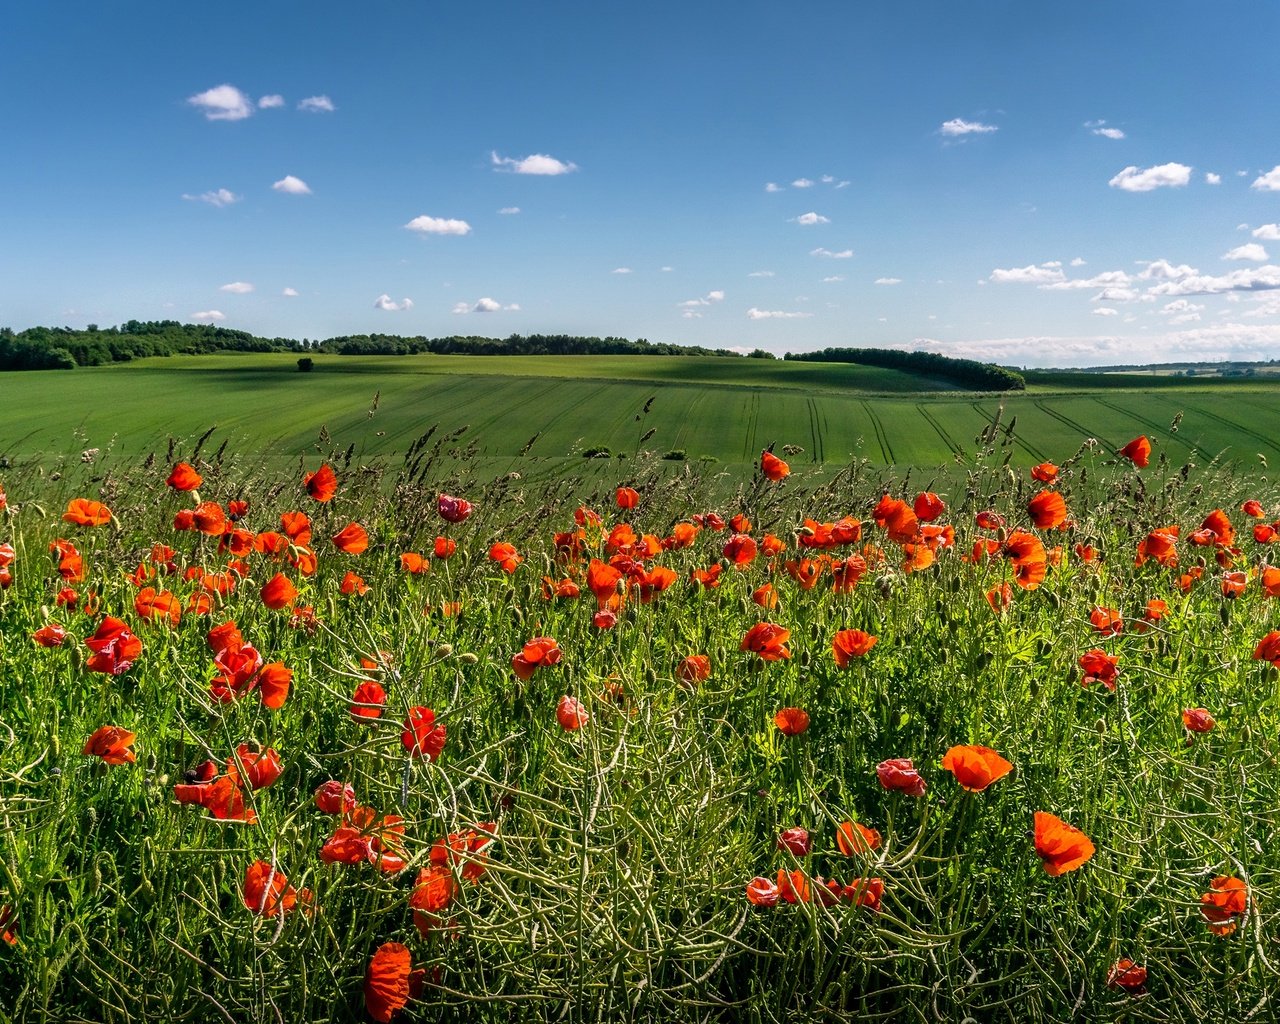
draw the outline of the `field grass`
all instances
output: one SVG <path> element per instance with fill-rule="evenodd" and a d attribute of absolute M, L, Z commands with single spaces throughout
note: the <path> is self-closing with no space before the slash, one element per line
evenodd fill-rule
<path fill-rule="evenodd" d="M 0 404 L 0 455 L 73 455 L 92 446 L 128 454 L 165 453 L 168 438 L 189 440 L 216 426 L 211 442 L 281 466 L 314 447 L 318 437 L 363 456 L 398 455 L 433 425 L 444 435 L 465 429 L 451 449 L 491 475 L 516 469 L 537 474 L 558 474 L 586 448 L 604 446 L 616 453 L 684 451 L 689 459 L 712 458 L 732 469 L 751 464 L 768 444 L 785 445 L 794 464 L 837 467 L 858 459 L 893 467 L 965 466 L 976 439 L 1004 407 L 1003 424 L 1014 424 L 1013 465 L 1065 457 L 1092 436 L 1109 452 L 1143 433 L 1175 464 L 1221 460 L 1257 465 L 1280 458 L 1279 382 L 1070 374 L 1034 374 L 1027 394 L 976 397 L 909 374 L 846 364 L 665 357 L 320 357 L 315 373 L 299 374 L 290 355 L 220 355 L 143 361 L 80 371 L 0 374 L 0 388 L 10 399 Z"/>
<path fill-rule="evenodd" d="M 337 494 L 323 503 L 270 465 L 177 450 L 205 476 L 197 496 L 165 487 L 171 464 L 105 452 L 55 473 L 35 462 L 1 473 L 0 556 L 11 579 L 0 591 L 0 927 L 0 1022 L 344 1021 L 372 1019 L 364 979 L 379 948 L 401 943 L 425 984 L 394 1020 L 519 1020 L 1271 1020 L 1280 860 L 1280 711 L 1276 669 L 1253 655 L 1274 620 L 1269 544 L 1255 540 L 1240 502 L 1259 498 L 1267 522 L 1280 517 L 1280 499 L 1258 478 L 1159 466 L 1101 474 L 1104 452 L 1053 450 L 1070 524 L 1033 529 L 1027 499 L 1046 487 L 1006 468 L 1019 436 L 998 429 L 966 454 L 966 476 L 942 495 L 956 538 L 924 566 L 918 524 L 894 541 L 873 517 L 885 489 L 914 498 L 868 465 L 770 482 L 753 469 L 737 472 L 729 499 L 701 472 L 673 478 L 655 456 L 628 460 L 625 479 L 491 480 L 416 450 L 398 472 L 332 454 Z M 240 795 L 256 822 L 216 820 L 214 808 L 176 799 L 202 761 L 227 776 L 240 745 L 279 753 L 280 778 Z M 239 700 L 215 700 L 210 628 L 233 620 L 262 658 L 293 670 L 287 699 L 268 708 L 253 676 Z M 734 567 L 711 520 L 685 546 L 627 547 L 618 523 L 663 539 L 711 510 L 783 548 Z M 1035 811 L 1062 817 L 1097 845 L 1088 861 L 1053 877 L 1031 833 Z M 318 808 L 312 793 L 328 780 L 352 784 L 359 804 L 401 818 L 333 847 L 342 819 Z M 1014 770 L 982 792 L 966 792 L 940 764 L 945 751 L 963 743 L 995 747 Z M 315 572 L 298 546 L 245 551 L 225 595 L 213 575 L 292 509 L 311 517 Z M 117 675 L 94 670 L 86 643 L 108 616 L 122 618 L 142 648 Z M 176 516 L 204 499 L 250 502 L 222 537 L 175 529 Z M 430 707 L 448 733 L 436 758 L 414 756 L 401 727 L 415 707 Z M 801 549 L 802 521 L 862 520 L 861 539 L 829 549 Z M 105 724 L 134 733 L 135 763 L 110 764 L 81 750 Z M 1010 529 L 1043 539 L 1044 582 L 1016 583 Z M 258 861 L 298 895 L 292 911 L 247 894 L 246 873 Z M 915 797 L 878 782 L 878 763 L 911 757 L 928 787 Z M 769 661 L 742 648 L 751 628 L 767 621 L 787 630 L 788 656 Z M 1177 564 L 1134 563 L 1139 541 L 1177 523 Z M 384 685 L 388 705 L 376 720 L 351 716 L 353 690 L 363 677 Z M 1115 687 L 1082 684 L 1081 656 L 1096 649 L 1119 659 Z M 113 518 L 95 529 L 61 520 L 74 497 L 104 500 Z M 474 512 L 456 524 L 441 518 L 436 496 L 469 479 Z M 879 638 L 866 655 L 838 668 L 832 639 L 851 628 Z M 142 588 L 172 591 L 183 610 L 175 623 L 145 618 Z M 1225 919 L 1201 913 L 1216 877 L 1245 887 Z M 519 674 L 513 661 L 535 637 L 554 638 L 562 656 Z M 835 832 L 847 820 L 877 831 L 875 848 L 841 852 Z M 364 524 L 372 543 L 360 555 L 341 553 L 329 539 L 351 521 Z M 767 893 L 781 877 L 810 899 L 754 906 L 747 885 Z M 588 562 L 612 558 L 626 576 L 593 597 Z M 646 602 L 631 577 L 668 566 L 676 581 Z M 1147 970 L 1144 993 L 1107 984 L 1124 958 Z M 293 601 L 269 608 L 261 590 L 278 573 L 298 589 Z M 580 699 L 590 719 L 568 732 L 556 715 L 562 696 Z M 786 736 L 774 721 L 780 708 L 806 708 L 808 729 Z M 1218 722 L 1212 732 L 1188 732 L 1181 712 L 1204 707 Z M 1191 536 L 1216 506 L 1235 524 L 1199 539 Z M 32 636 L 54 621 L 67 629 L 65 644 L 45 649 Z M 511 542 L 524 560 L 504 570 L 492 557 L 494 543 Z M 582 596 L 549 600 L 545 580 L 573 580 Z M 841 591 L 832 571 L 865 560 L 865 574 Z M 782 831 L 807 829 L 810 852 L 779 847 Z M 688 655 L 707 656 L 706 680 L 680 678 Z M 613 484 L 632 483 L 637 507 L 614 507 Z M 425 553 L 430 571 L 406 573 L 402 552 Z M 849 887 L 827 904 L 815 897 L 825 878 Z M 1110 607 L 1124 625 L 1110 635 L 1093 621 Z M 340 592 L 347 571 L 362 575 L 368 594 Z M 986 508 L 1007 517 L 1004 530 L 975 525 Z M 447 560 L 430 557 L 438 535 L 458 545 Z M 722 569 L 714 588 L 690 579 L 711 565 Z M 68 565 L 59 537 L 77 546 L 84 568 Z M 1079 397 L 1070 418 L 1109 409 Z M 990 540 L 993 557 L 973 559 L 974 542 Z"/>

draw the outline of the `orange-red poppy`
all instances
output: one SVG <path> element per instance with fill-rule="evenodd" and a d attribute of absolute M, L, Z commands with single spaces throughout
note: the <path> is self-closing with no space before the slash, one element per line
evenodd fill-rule
<path fill-rule="evenodd" d="M 777 884 L 771 879 L 761 876 L 755 876 L 746 886 L 746 896 L 749 902 L 756 906 L 769 907 L 776 907 L 781 897 L 781 893 Z"/>
<path fill-rule="evenodd" d="M 1080 657 L 1078 662 L 1083 672 L 1082 685 L 1086 687 L 1095 682 L 1101 683 L 1111 691 L 1115 691 L 1118 674 L 1118 657 L 1110 655 L 1102 649 L 1091 649 Z"/>
<path fill-rule="evenodd" d="M 732 566 L 741 569 L 749 565 L 757 556 L 758 546 L 755 540 L 747 534 L 733 534 L 725 544 L 722 553 Z"/>
<path fill-rule="evenodd" d="M 1102 637 L 1106 638 L 1117 635 L 1123 631 L 1123 618 L 1116 609 L 1103 606 L 1095 606 L 1090 613 L 1090 621 L 1094 630 Z"/>
<path fill-rule="evenodd" d="M 389 1024 L 394 1014 L 405 1007 L 420 986 L 424 971 L 412 969 L 411 954 L 407 947 L 397 942 L 387 942 L 380 946 L 371 959 L 367 969 L 364 988 L 366 1010 L 377 1024 Z"/>
<path fill-rule="evenodd" d="M 779 482 L 790 474 L 790 467 L 785 461 L 774 455 L 771 451 L 765 450 L 761 456 L 761 471 L 765 478 L 774 482 Z"/>
<path fill-rule="evenodd" d="M 676 677 L 683 683 L 687 685 L 696 685 L 710 677 L 711 669 L 709 655 L 689 655 L 682 660 L 676 670 Z"/>
<path fill-rule="evenodd" d="M 415 706 L 410 708 L 402 727 L 401 742 L 405 750 L 414 758 L 425 756 L 432 762 L 436 761 L 443 749 L 446 740 L 447 732 L 445 725 L 435 725 L 435 714 L 432 709 L 421 706 Z"/>
<path fill-rule="evenodd" d="M 1012 771 L 1013 765 L 993 749 L 979 745 L 959 745 L 951 747 L 944 755 L 941 764 L 943 769 L 952 772 L 961 787 L 970 792 L 980 792 Z"/>
<path fill-rule="evenodd" d="M 922 492 L 914 499 L 913 510 L 916 517 L 921 523 L 932 523 L 945 513 L 946 505 L 936 493 L 930 492 Z"/>
<path fill-rule="evenodd" d="M 1034 837 L 1035 851 L 1040 858 L 1045 871 L 1053 877 L 1079 868 L 1093 856 L 1095 849 L 1093 842 L 1082 831 L 1050 813 L 1037 810 L 1034 814 Z"/>
<path fill-rule="evenodd" d="M 927 787 L 926 782 L 914 767 L 913 760 L 908 758 L 892 758 L 879 763 L 876 768 L 877 776 L 881 786 L 888 790 L 899 791 L 913 797 L 923 797 Z"/>
<path fill-rule="evenodd" d="M 845 856 L 867 853 L 880 847 L 881 837 L 878 831 L 847 819 L 836 826 L 836 841 L 839 852 Z"/>
<path fill-rule="evenodd" d="M 834 635 L 832 643 L 833 654 L 837 667 L 844 669 L 856 658 L 860 658 L 866 655 L 878 641 L 878 637 L 856 629 L 840 630 Z"/>
<path fill-rule="evenodd" d="M 720 586 L 720 575 L 723 568 L 719 563 L 703 569 L 697 569 L 691 570 L 690 577 L 691 582 L 705 589 L 714 589 Z"/>
<path fill-rule="evenodd" d="M 106 764 L 117 765 L 137 762 L 133 751 L 129 749 L 136 739 L 136 734 L 114 725 L 105 725 L 98 728 L 88 739 L 83 747 L 82 755 L 100 757 Z"/>
<path fill-rule="evenodd" d="M 0 940 L 11 946 L 18 945 L 18 916 L 15 908 L 8 904 L 0 905 Z M 4 509 L 4 492 L 0 489 L 0 510 Z"/>
<path fill-rule="evenodd" d="M 1140 468 L 1148 465 L 1152 447 L 1148 438 L 1144 435 L 1134 439 L 1128 443 L 1119 451 L 1120 455 L 1130 460 L 1136 466 Z"/>
<path fill-rule="evenodd" d="M 1247 576 L 1245 572 L 1236 570 L 1223 573 L 1220 584 L 1223 597 L 1230 598 L 1236 598 L 1245 592 L 1247 584 Z"/>
<path fill-rule="evenodd" d="M 504 542 L 500 542 L 492 545 L 488 553 L 489 559 L 499 565 L 506 573 L 511 574 L 523 560 L 514 545 Z"/>
<path fill-rule="evenodd" d="M 655 595 L 664 592 L 679 579 L 679 575 L 673 570 L 667 567 L 654 565 L 651 569 L 634 574 L 631 578 L 631 585 L 636 590 L 640 603 L 645 604 L 650 602 Z"/>
<path fill-rule="evenodd" d="M 753 603 L 767 610 L 778 608 L 779 598 L 776 589 L 772 584 L 764 584 L 752 591 L 751 599 Z"/>
<path fill-rule="evenodd" d="M 277 573 L 260 589 L 260 599 L 265 606 L 271 609 L 281 609 L 293 604 L 297 597 L 296 589 L 290 580 L 283 573 Z"/>
<path fill-rule="evenodd" d="M 1032 590 L 1038 588 L 1047 574 L 1047 554 L 1043 544 L 1038 537 L 1025 531 L 1015 531 L 1010 533 L 1002 548 L 1004 554 L 1014 567 L 1014 581 L 1021 589 Z"/>
<path fill-rule="evenodd" d="M 791 653 L 786 644 L 791 632 L 780 625 L 768 622 L 760 622 L 752 626 L 743 637 L 740 646 L 740 651 L 749 651 L 756 654 L 764 661 L 773 661 L 791 658 Z"/>
<path fill-rule="evenodd" d="M 192 512 L 193 520 L 192 524 L 194 529 L 208 536 L 220 536 L 226 531 L 227 521 L 223 507 L 218 502 L 207 501 L 199 504 Z"/>
<path fill-rule="evenodd" d="M 785 707 L 776 712 L 774 719 L 775 725 L 784 736 L 794 736 L 801 735 L 808 730 L 810 719 L 808 713 L 803 708 L 795 707 Z"/>
<path fill-rule="evenodd" d="M 875 912 L 880 913 L 885 886 L 884 880 L 880 878 L 856 878 L 850 883 L 840 888 L 839 898 L 856 906 L 865 907 Z"/>
<path fill-rule="evenodd" d="M 1201 895 L 1201 913 L 1211 931 L 1216 935 L 1225 936 L 1235 931 L 1239 922 L 1248 910 L 1248 888 L 1245 882 L 1232 876 L 1219 876 L 1214 878 L 1210 884 L 1211 891 Z"/>
<path fill-rule="evenodd" d="M 173 467 L 166 481 L 167 485 L 175 490 L 186 492 L 195 490 L 201 486 L 203 478 L 191 465 L 185 462 L 178 462 Z"/>
<path fill-rule="evenodd" d="M 442 536 L 437 536 L 434 541 L 433 546 L 433 556 L 439 560 L 445 560 L 452 556 L 456 551 L 457 546 L 455 541 L 449 538 Z"/>
<path fill-rule="evenodd" d="M 349 710 L 352 717 L 358 719 L 375 719 L 382 716 L 387 699 L 385 690 L 380 684 L 373 680 L 364 679 L 358 684 L 353 693 Z"/>
<path fill-rule="evenodd" d="M 777 885 L 781 898 L 790 903 L 808 903 L 811 899 L 811 889 L 809 880 L 802 870 L 789 871 L 780 868 L 777 875 Z"/>
<path fill-rule="evenodd" d="M 809 856 L 811 848 L 811 837 L 807 829 L 798 826 L 785 829 L 780 832 L 777 841 L 777 848 L 788 852 L 797 857 Z"/>
<path fill-rule="evenodd" d="M 588 565 L 586 576 L 587 586 L 596 597 L 599 607 L 604 607 L 611 602 L 615 603 L 618 596 L 618 586 L 623 578 L 623 573 L 612 564 L 593 558 Z"/>
<path fill-rule="evenodd" d="M 339 585 L 339 592 L 345 595 L 351 595 L 362 596 L 368 592 L 370 588 L 363 578 L 354 572 L 348 571 L 344 575 Z"/>
<path fill-rule="evenodd" d="M 62 517 L 64 521 L 77 525 L 92 527 L 100 526 L 110 522 L 112 515 L 111 511 L 102 503 L 98 501 L 84 498 L 76 498 L 69 501 L 67 508 Z"/>
<path fill-rule="evenodd" d="M 369 547 L 369 537 L 367 532 L 361 524 L 354 522 L 349 524 L 331 538 L 333 544 L 342 552 L 355 555 L 363 553 Z"/>
<path fill-rule="evenodd" d="M 521 651 L 512 657 L 512 667 L 517 677 L 523 680 L 528 680 L 539 666 L 554 666 L 560 662 L 563 652 L 555 639 L 548 637 L 537 637 L 525 642 Z"/>
<path fill-rule="evenodd" d="M 1047 490 L 1036 493 L 1028 502 L 1027 509 L 1034 525 L 1040 529 L 1052 529 L 1062 525 L 1067 520 L 1067 510 L 1065 500 L 1059 492 Z"/>
<path fill-rule="evenodd" d="M 638 506 L 640 498 L 639 493 L 633 488 L 625 486 L 617 487 L 615 497 L 615 501 L 618 508 L 624 510 L 634 509 Z"/>
<path fill-rule="evenodd" d="M 1204 733 L 1212 731 L 1216 726 L 1216 721 L 1208 710 L 1203 707 L 1183 709 L 1181 715 L 1184 726 L 1189 732 Z"/>
<path fill-rule="evenodd" d="M 142 642 L 133 634 L 122 620 L 109 616 L 104 618 L 93 636 L 84 641 L 93 653 L 86 662 L 86 668 L 90 671 L 118 675 L 128 670 L 142 651 Z"/>
<path fill-rule="evenodd" d="M 560 698 L 556 708 L 556 717 L 562 729 L 566 731 L 577 731 L 590 721 L 590 714 L 583 703 L 575 697 L 569 695 L 565 695 Z"/>
<path fill-rule="evenodd" d="M 783 564 L 788 575 L 797 582 L 802 590 L 809 590 L 814 588 L 820 579 L 827 566 L 826 555 L 818 558 L 804 558 L 797 560 L 788 560 Z"/>
<path fill-rule="evenodd" d="M 1040 482 L 1051 483 L 1055 481 L 1060 468 L 1051 462 L 1045 462 L 1032 467 L 1030 472 L 1033 479 Z"/>
<path fill-rule="evenodd" d="M 323 783 L 315 790 L 314 797 L 315 806 L 323 813 L 335 815 L 353 810 L 357 804 L 355 790 L 353 784 L 337 780 L 330 780 Z"/>
<path fill-rule="evenodd" d="M 430 864 L 438 866 L 453 867 L 461 865 L 460 876 L 465 881 L 477 881 L 487 870 L 488 851 L 495 840 L 497 825 L 491 822 L 477 822 L 477 828 L 449 834 L 433 844 L 429 856 Z"/>
<path fill-rule="evenodd" d="M 316 472 L 304 474 L 303 485 L 312 499 L 320 503 L 327 503 L 336 495 L 337 487 L 337 478 L 332 468 L 326 462 Z"/>
<path fill-rule="evenodd" d="M 288 914 L 299 903 L 308 904 L 312 898 L 308 889 L 297 891 L 291 886 L 283 872 L 266 861 L 257 860 L 246 869 L 242 896 L 245 907 L 258 915 L 269 917 Z"/>
<path fill-rule="evenodd" d="M 1001 616 L 1012 603 L 1013 595 L 1011 583 L 1005 582 L 984 592 L 984 597 L 994 613 Z"/>
<path fill-rule="evenodd" d="M 55 622 L 51 622 L 34 631 L 32 635 L 32 640 L 40 646 L 47 648 L 59 647 L 63 645 L 68 635 L 64 627 Z"/>
<path fill-rule="evenodd" d="M 873 511 L 873 517 L 878 525 L 885 529 L 891 541 L 901 544 L 913 541 L 919 533 L 919 521 L 912 508 L 900 499 L 891 498 L 887 493 L 881 499 Z"/>
<path fill-rule="evenodd" d="M 262 705 L 270 710 L 278 710 L 286 701 L 294 673 L 281 662 L 272 662 L 263 666 L 258 674 L 256 682 Z"/>
<path fill-rule="evenodd" d="M 226 775 L 238 785 L 246 785 L 253 790 L 266 788 L 275 783 L 283 772 L 283 767 L 278 754 L 273 748 L 268 747 L 261 751 L 254 751 L 246 743 L 240 743 L 236 749 L 235 756 L 226 762 Z"/>
<path fill-rule="evenodd" d="M 452 903 L 458 891 L 458 884 L 450 867 L 434 864 L 420 869 L 414 888 L 409 897 L 409 904 L 413 911 L 413 918 L 420 935 L 425 938 L 432 930 L 441 926 L 445 919 L 440 916 Z"/>
<path fill-rule="evenodd" d="M 1148 972 L 1145 966 L 1138 965 L 1128 958 L 1121 958 L 1110 968 L 1105 982 L 1108 988 L 1124 991 L 1134 995 L 1144 992 L 1148 976 Z"/>
<path fill-rule="evenodd" d="M 181 617 L 181 607 L 180 602 L 173 593 L 167 590 L 157 592 L 154 588 L 148 587 L 139 591 L 135 598 L 134 607 L 140 617 L 149 621 L 166 621 L 175 626 L 179 624 Z"/>

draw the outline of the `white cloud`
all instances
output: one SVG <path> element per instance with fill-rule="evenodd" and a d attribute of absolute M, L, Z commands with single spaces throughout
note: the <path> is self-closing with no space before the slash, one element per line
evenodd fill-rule
<path fill-rule="evenodd" d="M 282 296 L 287 297 L 298 297 L 299 293 L 297 290 L 291 287 L 285 287 L 281 293 Z"/>
<path fill-rule="evenodd" d="M 1220 175 L 1212 172 L 1206 172 L 1204 182 L 1209 185 L 1218 185 L 1221 183 L 1222 179 Z"/>
<path fill-rule="evenodd" d="M 1162 283 L 1148 290 L 1153 295 L 1179 295 L 1212 294 L 1241 291 L 1263 291 L 1280 289 L 1280 266 L 1268 264 L 1260 267 L 1244 268 L 1219 276 L 1196 275 Z"/>
<path fill-rule="evenodd" d="M 1260 176 L 1254 180 L 1250 186 L 1252 190 L 1271 192 L 1280 191 L 1280 165 L 1278 165 L 1270 171 Z"/>
<path fill-rule="evenodd" d="M 812 180 L 805 178 L 800 178 L 793 181 L 791 184 L 793 188 L 802 189 L 813 187 L 814 183 Z"/>
<path fill-rule="evenodd" d="M 1108 307 L 1097 307 L 1092 310 L 1093 315 L 1106 316 L 1114 316 L 1119 313 L 1116 309 Z"/>
<path fill-rule="evenodd" d="M 239 201 L 241 197 L 229 190 L 224 188 L 207 191 L 197 195 L 183 194 L 181 199 L 207 203 L 216 207 L 222 207 Z"/>
<path fill-rule="evenodd" d="M 1090 300 L 1094 302 L 1131 302 L 1142 298 L 1141 292 L 1135 288 L 1113 286 L 1104 288 Z"/>
<path fill-rule="evenodd" d="M 824 277 L 821 281 L 821 283 L 836 283 L 845 281 L 845 277 L 841 275 L 831 275 L 833 276 Z"/>
<path fill-rule="evenodd" d="M 258 102 L 259 109 L 266 109 L 281 108 L 286 104 L 283 96 L 278 94 L 269 94 L 261 97 Z"/>
<path fill-rule="evenodd" d="M 1031 265 L 1020 268 L 995 268 L 989 276 L 989 280 L 994 283 L 1027 283 L 1042 284 L 1063 281 L 1065 276 L 1061 269 L 1060 264 L 1055 263 L 1051 265 L 1047 264 L 1039 266 Z"/>
<path fill-rule="evenodd" d="M 703 314 L 691 309 L 687 309 L 682 312 L 682 317 L 688 319 L 698 319 L 702 318 Z"/>
<path fill-rule="evenodd" d="M 848 180 L 841 180 L 835 183 L 834 188 L 838 189 L 842 189 L 848 187 L 852 182 Z"/>
<path fill-rule="evenodd" d="M 469 234 L 472 229 L 468 222 L 459 219 L 445 218 L 439 218 L 426 215 L 419 215 L 403 226 L 407 229 L 422 234 L 450 235 L 461 236 Z"/>
<path fill-rule="evenodd" d="M 204 311 L 196 312 L 190 315 L 189 319 L 204 322 L 211 322 L 225 320 L 225 314 L 217 310 Z"/>
<path fill-rule="evenodd" d="M 1273 223 L 1261 225 L 1251 232 L 1253 238 L 1270 241 L 1280 241 L 1280 224 Z"/>
<path fill-rule="evenodd" d="M 1085 123 L 1085 127 L 1089 128 L 1093 134 L 1099 136 L 1114 140 L 1124 139 L 1126 136 L 1122 130 L 1111 127 L 1103 127 L 1107 124 L 1105 120 L 1090 121 Z"/>
<path fill-rule="evenodd" d="M 748 309 L 746 314 L 748 318 L 753 320 L 768 319 L 784 319 L 805 318 L 812 317 L 813 313 L 803 312 L 771 311 L 762 310 L 754 307 Z"/>
<path fill-rule="evenodd" d="M 615 268 L 611 272 L 612 274 L 623 275 L 628 275 L 633 272 L 631 268 L 623 266 Z"/>
<path fill-rule="evenodd" d="M 374 307 L 383 311 L 392 312 L 406 311 L 412 309 L 414 304 L 411 299 L 405 298 L 399 303 L 394 302 L 389 295 L 384 293 L 377 298 L 374 303 Z"/>
<path fill-rule="evenodd" d="M 305 98 L 299 102 L 298 107 L 300 111 L 315 113 L 328 112 L 333 112 L 337 109 L 328 95 L 318 95 Z"/>
<path fill-rule="evenodd" d="M 883 286 L 896 285 L 902 283 L 902 279 L 894 277 L 882 277 L 875 279 L 874 284 Z"/>
<path fill-rule="evenodd" d="M 491 157 L 495 170 L 505 170 L 513 173 L 527 175 L 554 176 L 570 173 L 578 169 L 576 165 L 570 162 L 564 162 L 545 154 L 533 154 L 520 159 L 499 156 L 496 151 L 492 151 Z"/>
<path fill-rule="evenodd" d="M 1145 268 L 1138 276 L 1145 280 L 1159 279 L 1166 280 L 1177 280 L 1199 274 L 1197 269 L 1184 264 L 1175 266 L 1163 259 L 1148 262 Z"/>
<path fill-rule="evenodd" d="M 1199 321 L 1201 312 L 1205 310 L 1205 305 L 1192 303 L 1184 299 L 1178 299 L 1164 305 L 1159 311 L 1163 315 L 1170 317 L 1169 324 L 1178 324 Z"/>
<path fill-rule="evenodd" d="M 677 304 L 679 308 L 690 309 L 694 309 L 698 307 L 708 306 L 724 300 L 726 293 L 722 290 L 712 290 L 704 297 L 683 301 Z"/>
<path fill-rule="evenodd" d="M 659 271 L 665 273 L 674 271 L 674 268 L 671 266 L 662 266 Z"/>
<path fill-rule="evenodd" d="M 1108 181 L 1111 187 L 1132 192 L 1146 192 L 1162 187 L 1182 187 L 1188 184 L 1192 167 L 1173 162 L 1144 169 L 1132 165 L 1125 168 Z"/>
<path fill-rule="evenodd" d="M 1123 271 L 1106 271 L 1088 278 L 1072 279 L 1061 280 L 1039 285 L 1046 290 L 1073 290 L 1128 285 L 1131 280 L 1130 275 Z"/>
<path fill-rule="evenodd" d="M 519 304 L 504 305 L 488 296 L 479 299 L 473 305 L 465 302 L 458 302 L 451 311 L 456 314 L 481 313 L 493 313 L 503 311 L 520 311 Z"/>
<path fill-rule="evenodd" d="M 223 84 L 188 98 L 187 103 L 201 109 L 208 120 L 214 121 L 219 120 L 234 121 L 248 118 L 254 111 L 254 102 L 237 88 L 229 84 Z"/>
<path fill-rule="evenodd" d="M 501 215 L 516 215 L 520 213 L 521 208 L 514 206 L 500 208 L 497 212 Z"/>
<path fill-rule="evenodd" d="M 955 118 L 945 122 L 940 126 L 939 131 L 945 137 L 958 137 L 973 134 L 979 134 L 992 133 L 998 130 L 997 126 L 990 125 L 979 122 L 969 122 L 959 118 Z"/>
<path fill-rule="evenodd" d="M 1265 262 L 1269 257 L 1264 247 L 1257 243 L 1248 243 L 1229 250 L 1223 256 L 1223 260 Z"/>
<path fill-rule="evenodd" d="M 836 259 L 848 259 L 853 257 L 853 251 L 849 249 L 838 251 L 831 251 L 821 246 L 810 251 L 810 255 Z"/>
<path fill-rule="evenodd" d="M 1077 267 L 1081 266 L 1086 265 L 1086 261 L 1083 258 L 1077 257 L 1070 260 L 1069 266 L 1073 267 Z"/>
<path fill-rule="evenodd" d="M 274 182 L 272 186 L 273 190 L 295 195 L 311 195 L 311 188 L 302 180 L 292 175 L 286 175 L 283 179 Z"/>
<path fill-rule="evenodd" d="M 812 211 L 792 219 L 797 223 L 803 226 L 809 226 L 830 223 L 830 219 Z"/>
<path fill-rule="evenodd" d="M 236 281 L 220 286 L 219 290 L 226 293 L 235 294 L 247 294 L 254 291 L 254 285 L 250 283 L 241 281 Z"/>
<path fill-rule="evenodd" d="M 757 271 L 751 272 L 746 276 L 753 278 L 769 278 L 775 276 L 775 272 L 771 270 L 761 270 Z"/>
<path fill-rule="evenodd" d="M 776 193 L 784 191 L 783 187 L 773 182 L 767 182 L 764 189 L 768 193 Z"/>
<path fill-rule="evenodd" d="M 710 302 L 719 302 L 724 300 L 725 296 L 725 292 L 722 290 L 713 290 L 708 293 L 706 297 Z"/>
<path fill-rule="evenodd" d="M 835 183 L 836 179 L 832 175 L 828 174 L 823 174 L 820 179 L 822 183 L 827 184 L 831 184 Z"/>

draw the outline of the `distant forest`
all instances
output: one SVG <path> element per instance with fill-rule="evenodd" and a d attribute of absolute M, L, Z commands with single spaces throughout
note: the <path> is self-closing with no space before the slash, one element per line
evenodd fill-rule
<path fill-rule="evenodd" d="M 148 357 L 223 352 L 287 352 L 304 354 L 363 355 L 649 355 L 742 358 L 738 353 L 723 349 L 653 343 L 644 339 L 604 338 L 567 335 L 512 335 L 504 339 L 470 336 L 431 338 L 376 334 L 341 336 L 320 340 L 258 337 L 247 332 L 217 326 L 166 321 L 129 321 L 116 327 L 101 328 L 92 324 L 82 331 L 66 327 L 34 327 L 18 332 L 0 327 L 0 370 L 72 369 Z M 976 390 L 1021 390 L 1026 384 L 1019 374 L 998 366 L 931 353 L 867 348 L 830 348 L 816 353 L 787 353 L 786 360 L 856 363 L 924 374 Z M 776 358 L 757 348 L 748 358 Z"/>

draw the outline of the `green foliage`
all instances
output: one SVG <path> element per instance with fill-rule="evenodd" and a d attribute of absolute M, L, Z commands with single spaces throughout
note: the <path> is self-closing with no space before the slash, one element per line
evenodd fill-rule
<path fill-rule="evenodd" d="M 1020 374 L 1007 368 L 974 360 L 953 358 L 937 353 L 871 348 L 828 348 L 820 351 L 801 353 L 787 353 L 785 359 L 819 362 L 850 362 L 896 369 L 904 369 L 945 379 L 972 390 L 993 391 L 1025 390 L 1026 382 Z"/>
<path fill-rule="evenodd" d="M 310 357 L 303 357 L 298 359 L 297 366 L 299 372 L 310 373 L 314 368 L 314 360 Z"/>

